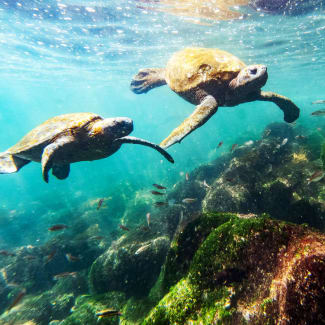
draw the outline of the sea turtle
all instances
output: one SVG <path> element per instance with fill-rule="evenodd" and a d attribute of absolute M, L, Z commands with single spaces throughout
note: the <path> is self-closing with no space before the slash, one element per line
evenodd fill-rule
<path fill-rule="evenodd" d="M 294 122 L 299 116 L 299 109 L 290 99 L 272 92 L 260 91 L 268 79 L 267 69 L 265 65 L 251 65 L 247 66 L 239 59 L 230 53 L 219 49 L 197 48 L 186 48 L 172 55 L 167 64 L 166 68 L 156 68 L 142 69 L 134 77 L 131 83 L 131 90 L 138 94 L 145 93 L 153 88 L 167 84 L 175 92 L 186 100 L 197 106 L 193 113 L 164 140 L 160 143 L 160 147 L 167 148 L 181 140 L 206 122 L 217 110 L 221 106 L 235 106 L 242 103 L 258 100 L 263 101 L 270 101 L 278 105 L 280 109 L 284 112 L 284 120 L 289 123 Z"/>
<path fill-rule="evenodd" d="M 43 181 L 48 182 L 48 173 L 52 167 L 52 174 L 59 179 L 64 179 L 68 177 L 70 169 L 70 163 L 81 161 L 90 161 L 105 158 L 113 154 L 120 148 L 123 143 L 130 143 L 139 144 L 154 148 L 159 152 L 169 161 L 173 163 L 173 158 L 164 150 L 157 145 L 139 138 L 128 136 L 133 130 L 133 121 L 129 118 L 125 117 L 105 118 L 93 113 L 73 113 L 61 115 L 51 118 L 35 128 L 25 135 L 18 143 L 11 147 L 6 151 L 0 154 L 0 173 L 12 173 L 16 172 L 31 161 L 41 162 L 42 166 Z"/>

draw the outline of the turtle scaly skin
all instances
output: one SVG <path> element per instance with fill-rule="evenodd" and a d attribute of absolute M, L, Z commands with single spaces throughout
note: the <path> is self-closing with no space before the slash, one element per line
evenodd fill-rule
<path fill-rule="evenodd" d="M 274 102 L 284 113 L 284 120 L 289 123 L 294 122 L 299 116 L 299 109 L 290 99 L 272 92 L 265 92 L 261 90 L 268 78 L 266 66 L 257 64 L 248 66 L 234 55 L 225 51 L 218 49 L 196 48 L 187 48 L 172 55 L 167 64 L 165 69 L 159 68 L 141 69 L 131 82 L 131 90 L 138 94 L 145 93 L 155 87 L 167 84 L 172 90 L 183 98 L 196 106 L 195 111 L 179 126 L 160 144 L 164 149 L 180 141 L 203 124 L 211 117 L 215 114 L 220 106 L 235 106 L 243 103 L 257 100 Z"/>

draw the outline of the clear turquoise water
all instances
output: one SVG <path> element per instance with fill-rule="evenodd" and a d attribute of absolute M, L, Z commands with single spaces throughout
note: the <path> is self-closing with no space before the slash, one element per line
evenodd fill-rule
<path fill-rule="evenodd" d="M 104 117 L 127 116 L 134 120 L 135 127 L 133 135 L 158 143 L 163 139 L 192 112 L 194 106 L 179 97 L 166 86 L 152 90 L 147 95 L 134 95 L 129 88 L 130 81 L 138 69 L 145 67 L 163 67 L 172 53 L 187 46 L 217 47 L 233 53 L 247 63 L 262 63 L 268 65 L 269 77 L 265 90 L 271 90 L 290 97 L 301 109 L 301 117 L 297 123 L 313 129 L 315 121 L 309 114 L 316 108 L 310 102 L 325 98 L 325 14 L 322 6 L 300 16 L 282 15 L 273 15 L 246 8 L 241 9 L 247 14 L 244 19 L 229 21 L 217 21 L 205 20 L 203 25 L 190 23 L 188 19 L 153 10 L 140 9 L 146 3 L 134 1 L 10 1 L 0 1 L 0 123 L 1 127 L 0 151 L 4 151 L 34 127 L 52 116 L 75 112 L 96 112 Z M 0 206 L 2 217 L 0 235 L 2 248 L 45 242 L 48 238 L 47 226 L 56 222 L 70 222 L 56 216 L 56 212 L 68 211 L 70 216 L 77 219 L 82 204 L 88 200 L 111 196 L 117 197 L 123 194 L 130 197 L 138 190 L 150 188 L 152 183 L 161 183 L 171 187 L 189 171 L 216 158 L 229 150 L 232 144 L 259 138 L 265 127 L 273 121 L 282 121 L 282 113 L 274 104 L 255 102 L 231 108 L 220 108 L 217 114 L 202 127 L 185 139 L 181 145 L 176 145 L 168 150 L 175 160 L 174 165 L 168 163 L 156 152 L 145 147 L 125 144 L 115 155 L 103 160 L 73 164 L 69 178 L 61 182 L 51 175 L 49 185 L 42 180 L 40 164 L 34 163 L 27 165 L 16 174 L 0 175 Z M 124 212 L 116 208 L 107 218 L 118 219 Z M 216 146 L 220 141 L 224 141 L 223 147 L 216 151 Z"/>

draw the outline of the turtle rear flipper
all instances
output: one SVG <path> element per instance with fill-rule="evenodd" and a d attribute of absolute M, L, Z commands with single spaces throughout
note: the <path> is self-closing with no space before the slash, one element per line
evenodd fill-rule
<path fill-rule="evenodd" d="M 25 165 L 29 163 L 30 161 L 13 155 L 7 152 L 5 152 L 0 154 L 0 173 L 3 174 L 14 173 L 16 172 Z"/>
<path fill-rule="evenodd" d="M 299 117 L 300 113 L 300 109 L 288 98 L 284 96 L 271 92 L 269 92 L 261 91 L 257 100 L 266 101 L 270 101 L 274 103 L 283 111 L 284 115 L 284 121 L 288 123 L 291 123 L 295 121 Z"/>
<path fill-rule="evenodd" d="M 70 165 L 68 164 L 64 164 L 66 165 L 53 165 L 52 170 L 52 174 L 57 177 L 57 178 L 61 180 L 65 179 L 69 176 L 70 170 Z"/>
<path fill-rule="evenodd" d="M 147 92 L 153 88 L 161 86 L 166 84 L 166 82 L 164 74 L 165 69 L 157 68 L 151 68 L 147 69 L 143 69 L 139 70 L 138 74 L 134 76 L 131 82 L 130 87 L 133 92 L 137 94 L 141 94 Z"/>

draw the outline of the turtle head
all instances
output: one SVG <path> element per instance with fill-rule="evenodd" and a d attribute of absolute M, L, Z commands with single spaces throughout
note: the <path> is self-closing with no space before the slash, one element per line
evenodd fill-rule
<path fill-rule="evenodd" d="M 268 77 L 267 71 L 267 67 L 264 65 L 251 65 L 247 66 L 240 71 L 236 78 L 233 79 L 229 84 L 230 89 L 237 95 L 241 97 L 258 90 L 265 85 Z"/>
<path fill-rule="evenodd" d="M 112 141 L 119 138 L 129 135 L 133 130 L 133 122 L 131 118 L 125 117 L 116 117 L 114 118 L 108 118 L 96 121 L 92 126 L 90 132 L 91 136 L 103 136 L 107 139 Z"/>

